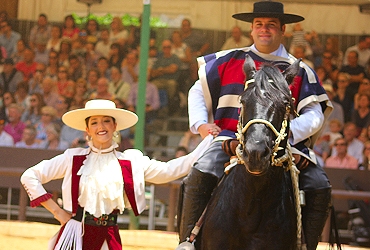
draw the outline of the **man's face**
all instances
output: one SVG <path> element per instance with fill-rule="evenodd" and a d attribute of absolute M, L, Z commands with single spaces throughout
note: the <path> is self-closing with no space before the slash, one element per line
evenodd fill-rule
<path fill-rule="evenodd" d="M 259 18 L 254 18 L 252 25 L 252 30 L 251 34 L 253 38 L 255 46 L 260 52 L 265 53 L 270 53 L 278 49 L 282 40 L 285 30 L 285 25 L 282 26 L 279 19 L 277 18 L 261 17 L 257 17 Z"/>

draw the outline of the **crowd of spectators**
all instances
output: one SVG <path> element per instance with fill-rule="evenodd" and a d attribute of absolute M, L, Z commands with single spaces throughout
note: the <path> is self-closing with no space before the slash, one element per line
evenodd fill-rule
<path fill-rule="evenodd" d="M 11 27 L 10 22 L 6 17 L 0 20 L 0 145 L 60 149 L 85 144 L 84 133 L 67 128 L 61 121 L 61 117 L 66 111 L 83 107 L 87 100 L 97 98 L 111 99 L 119 106 L 135 112 L 137 102 L 139 70 L 140 32 L 141 27 L 125 27 L 119 17 L 114 17 L 110 25 L 101 28 L 96 20 L 88 20 L 84 26 L 77 26 L 72 15 L 66 16 L 62 25 L 50 24 L 45 14 L 40 14 L 36 24 L 31 28 L 29 37 L 23 37 Z M 315 31 L 306 32 L 301 25 L 296 24 L 291 32 L 286 31 L 286 37 L 291 39 L 289 50 L 295 57 L 300 58 L 309 66 L 315 69 L 334 106 L 334 111 L 323 129 L 322 135 L 316 143 L 315 148 L 320 164 L 326 166 L 326 161 L 335 157 L 345 157 L 334 159 L 341 162 L 348 156 L 356 158 L 358 167 L 368 168 L 368 157 L 370 132 L 370 36 L 366 35 L 360 36 L 357 43 L 344 51 L 340 51 L 340 42 L 336 36 L 330 36 L 322 42 Z M 169 115 L 186 115 L 187 93 L 197 76 L 197 67 L 196 58 L 209 52 L 210 43 L 203 33 L 193 30 L 190 19 L 184 19 L 179 29 L 173 31 L 169 37 L 158 42 L 155 30 L 150 30 L 150 37 L 146 92 L 146 121 L 149 125 L 155 118 L 164 118 Z M 222 48 L 227 49 L 249 46 L 254 41 L 239 27 L 235 25 Z M 130 138 L 130 131 L 122 131 L 123 145 L 128 145 L 126 139 Z M 344 156 L 342 147 L 346 148 Z"/>
<path fill-rule="evenodd" d="M 86 144 L 84 133 L 70 129 L 63 124 L 61 117 L 68 110 L 84 107 L 87 100 L 94 99 L 107 99 L 115 101 L 117 107 L 125 108 L 132 111 L 136 110 L 138 93 L 140 34 L 141 27 L 125 27 L 120 17 L 114 17 L 109 25 L 102 28 L 96 20 L 88 20 L 84 26 L 77 26 L 72 15 L 67 15 L 61 25 L 50 24 L 45 14 L 40 14 L 37 21 L 30 31 L 28 37 L 22 37 L 20 33 L 12 29 L 10 19 L 0 19 L 0 146 L 8 146 L 65 150 L 64 149 Z M 170 115 L 178 115 L 186 113 L 187 93 L 191 85 L 191 72 L 196 57 L 206 52 L 209 46 L 201 33 L 193 32 L 190 21 L 186 19 L 179 30 L 175 30 L 167 40 L 157 42 L 155 30 L 150 30 L 150 55 L 148 62 L 146 93 L 146 121 L 148 125 L 157 118 L 164 118 Z M 130 146 L 132 131 L 121 131 L 121 138 L 117 139 L 123 147 Z M 184 42 L 183 38 L 187 39 L 188 43 Z"/>

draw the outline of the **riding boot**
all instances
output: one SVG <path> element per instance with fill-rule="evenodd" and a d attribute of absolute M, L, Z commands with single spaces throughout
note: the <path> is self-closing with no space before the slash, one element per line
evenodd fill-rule
<path fill-rule="evenodd" d="M 183 184 L 183 200 L 179 202 L 182 203 L 182 208 L 179 208 L 180 214 L 177 216 L 180 216 L 178 226 L 180 242 L 184 242 L 190 235 L 191 232 L 204 210 L 211 196 L 213 190 L 217 184 L 218 178 L 212 174 L 204 173 L 197 169 L 193 168 L 192 169 L 188 176 L 184 179 Z"/>
<path fill-rule="evenodd" d="M 315 250 L 317 246 L 323 229 L 331 207 L 331 188 L 324 189 L 309 191 L 305 191 L 305 195 L 306 205 L 302 209 L 302 223 L 307 250 Z"/>

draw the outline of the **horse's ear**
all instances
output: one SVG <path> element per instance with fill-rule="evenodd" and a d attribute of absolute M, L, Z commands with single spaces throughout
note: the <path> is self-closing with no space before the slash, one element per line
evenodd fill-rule
<path fill-rule="evenodd" d="M 248 80 L 253 78 L 256 72 L 255 63 L 251 57 L 247 54 L 246 55 L 244 63 L 243 68 L 243 69 L 246 75 L 247 79 Z"/>
<path fill-rule="evenodd" d="M 300 69 L 300 65 L 301 59 L 298 59 L 292 64 L 283 72 L 283 76 L 284 76 L 289 86 L 293 81 L 294 77 L 297 75 Z"/>

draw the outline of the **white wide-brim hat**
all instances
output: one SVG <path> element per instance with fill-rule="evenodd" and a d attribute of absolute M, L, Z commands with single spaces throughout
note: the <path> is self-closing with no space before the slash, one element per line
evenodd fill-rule
<path fill-rule="evenodd" d="M 115 103 L 109 100 L 95 99 L 96 100 L 91 100 L 85 103 L 85 108 L 83 108 L 69 111 L 62 116 L 62 121 L 70 127 L 78 130 L 85 131 L 87 126 L 86 125 L 85 119 L 92 116 L 102 115 L 105 116 L 111 116 L 116 120 L 117 126 L 116 130 L 122 130 L 130 127 L 136 124 L 138 120 L 138 116 L 134 113 L 130 111 L 122 109 L 116 108 Z"/>

